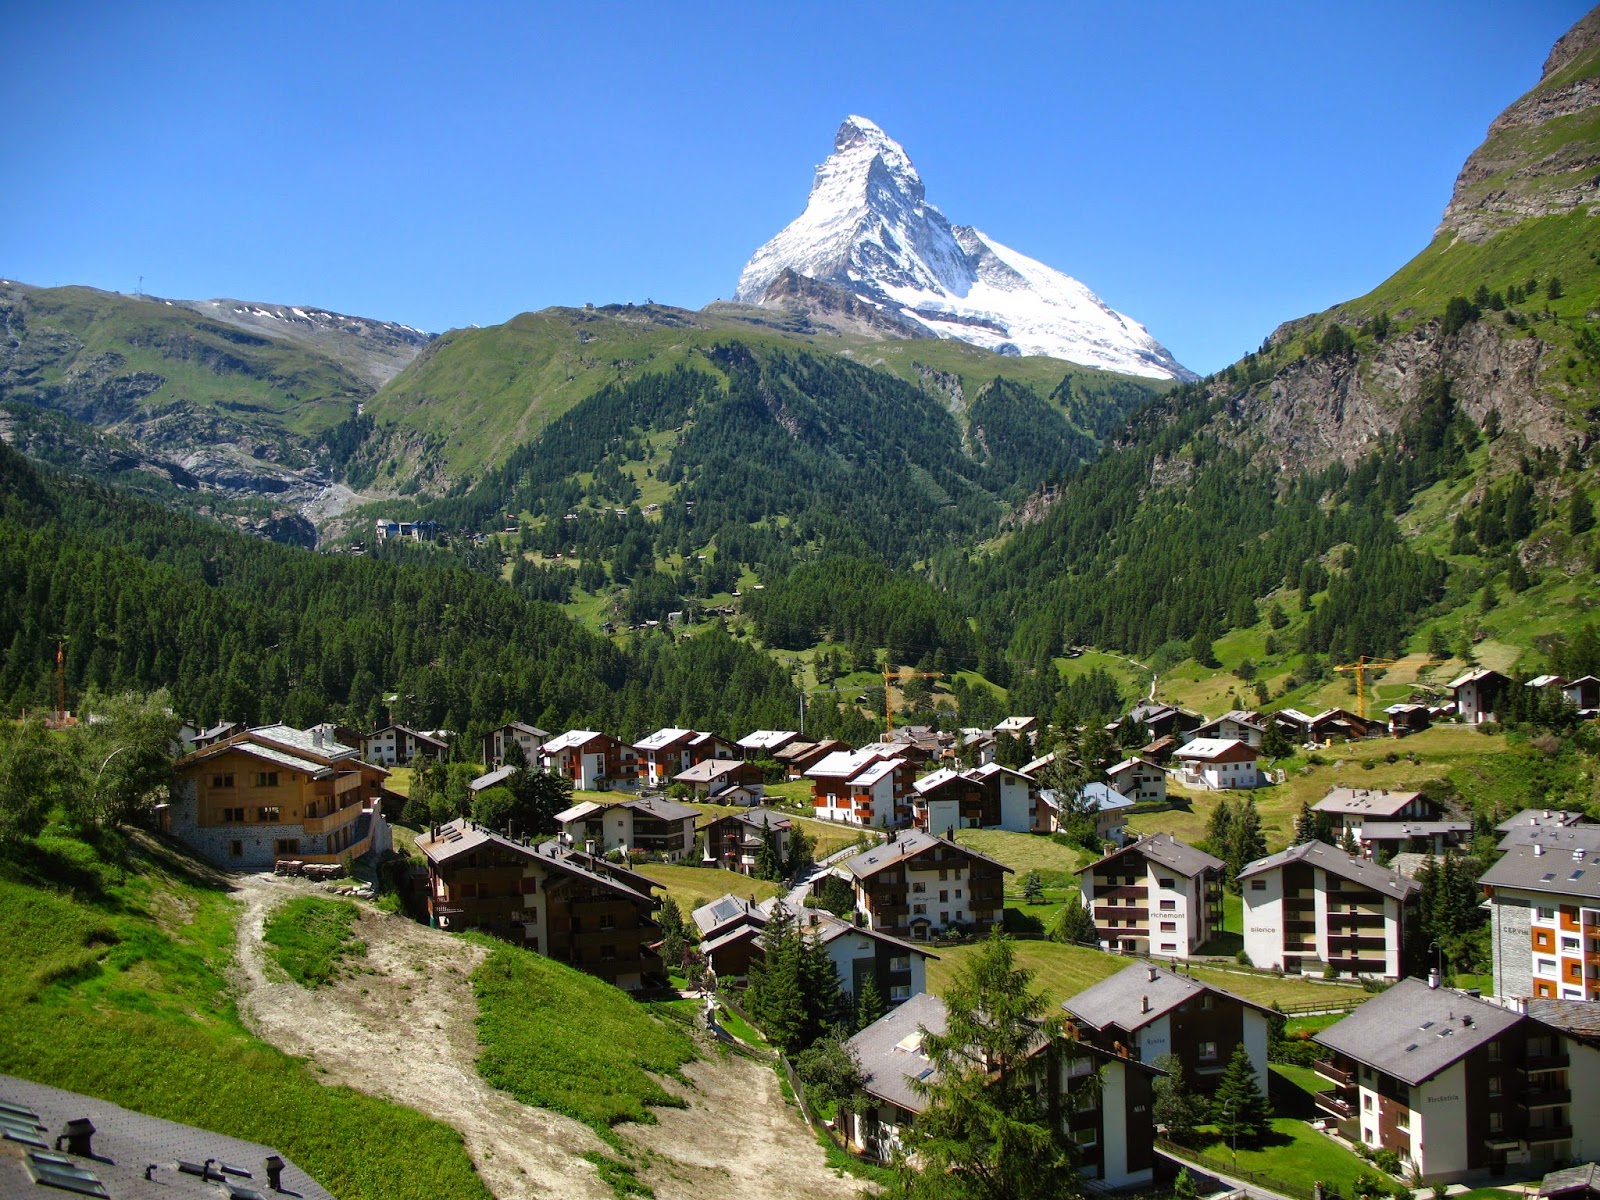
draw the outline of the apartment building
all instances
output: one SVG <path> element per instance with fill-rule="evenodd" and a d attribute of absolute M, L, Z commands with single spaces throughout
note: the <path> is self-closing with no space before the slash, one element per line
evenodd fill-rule
<path fill-rule="evenodd" d="M 1507 837 L 1543 835 L 1531 844 L 1511 844 L 1480 879 L 1489 906 L 1494 995 L 1600 1001 L 1600 826 L 1547 827 L 1521 834 L 1511 832 Z"/>
<path fill-rule="evenodd" d="M 551 737 L 548 732 L 535 726 L 519 721 L 512 721 L 484 734 L 481 740 L 482 761 L 490 768 L 503 764 L 509 746 L 514 743 L 521 748 L 526 765 L 537 766 L 545 741 Z"/>
<path fill-rule="evenodd" d="M 790 818 L 772 809 L 758 807 L 720 817 L 709 823 L 703 831 L 704 845 L 704 860 L 707 864 L 748 875 L 753 875 L 768 829 L 780 858 L 787 856 L 793 827 Z"/>
<path fill-rule="evenodd" d="M 1064 1002 L 1062 1007 L 1083 1041 L 1152 1066 L 1168 1053 L 1178 1058 L 1187 1086 L 1200 1093 L 1214 1090 L 1239 1044 L 1244 1044 L 1263 1095 L 1268 1089 L 1268 1026 L 1271 1010 L 1228 992 L 1146 962 L 1137 962 Z"/>
<path fill-rule="evenodd" d="M 539 761 L 544 770 L 570 778 L 575 789 L 584 791 L 607 790 L 617 786 L 630 787 L 636 782 L 634 750 L 612 735 L 592 730 L 571 730 L 545 742 L 540 751 Z"/>
<path fill-rule="evenodd" d="M 1393 980 L 1404 972 L 1403 949 L 1406 930 L 1414 919 L 1420 884 L 1399 874 L 1314 840 L 1252 862 L 1238 875 L 1243 888 L 1244 949 L 1255 967 L 1321 976 L 1329 966 L 1342 975 Z"/>
<path fill-rule="evenodd" d="M 502 836 L 464 819 L 429 829 L 415 843 L 427 866 L 429 919 L 441 928 L 480 930 L 578 968 L 629 991 L 665 977 L 656 945 L 661 935 L 654 916 L 658 903 L 650 879 L 555 842 L 532 844 Z"/>
<path fill-rule="evenodd" d="M 1031 1053 L 1031 1078 L 1078 1148 L 1080 1174 L 1109 1190 L 1151 1184 L 1154 1166 L 1153 1081 L 1160 1073 L 1140 1062 L 1071 1039 L 1040 1040 Z M 861 1067 L 867 1102 L 845 1117 L 841 1129 L 853 1147 L 884 1162 L 892 1161 L 903 1147 L 905 1132 L 925 1109 L 926 1101 L 913 1085 L 914 1080 L 934 1078 L 935 1067 L 922 1046 L 925 1034 L 943 1035 L 949 1027 L 943 1000 L 922 992 L 855 1035 L 848 1043 Z"/>
<path fill-rule="evenodd" d="M 996 828 L 1017 832 L 1029 832 L 1034 818 L 1030 778 L 1017 771 L 991 762 L 975 768 L 960 770 L 942 768 L 916 781 L 912 798 L 912 822 L 919 830 L 940 834 L 963 828 Z"/>
<path fill-rule="evenodd" d="M 1342 1136 L 1371 1150 L 1388 1149 L 1431 1182 L 1449 1182 L 1480 1172 L 1500 1173 L 1511 1167 L 1537 1169 L 1595 1157 L 1600 1145 L 1600 1052 L 1519 1010 L 1414 979 L 1403 979 L 1314 1037 L 1329 1053 L 1315 1068 L 1334 1087 L 1315 1096 L 1318 1106 L 1333 1117 Z"/>
<path fill-rule="evenodd" d="M 1222 925 L 1222 861 L 1163 833 L 1153 833 L 1134 841 L 1079 871 L 1083 902 L 1093 918 L 1101 944 L 1107 949 L 1132 954 L 1187 958 L 1211 938 Z"/>
<path fill-rule="evenodd" d="M 1365 823 L 1430 822 L 1440 818 L 1441 812 L 1436 804 L 1419 791 L 1355 788 L 1339 786 L 1331 788 L 1324 798 L 1313 806 L 1313 811 L 1329 815 L 1334 839 L 1341 842 L 1348 834 L 1360 841 Z"/>
<path fill-rule="evenodd" d="M 838 750 L 827 755 L 804 772 L 812 781 L 813 816 L 822 819 L 880 829 L 896 827 L 908 823 L 912 817 L 913 765 L 884 744 L 876 744 L 857 751 Z"/>
<path fill-rule="evenodd" d="M 851 875 L 859 911 L 864 914 L 869 928 L 914 941 L 924 940 L 945 929 L 959 927 L 987 927 L 1000 920 L 1003 912 L 1003 878 L 1011 869 L 986 856 L 954 842 L 912 829 L 891 835 L 888 842 L 845 860 L 843 866 Z"/>
<path fill-rule="evenodd" d="M 391 724 L 374 731 L 364 739 L 365 757 L 371 762 L 386 766 L 404 765 L 416 761 L 429 761 L 447 757 L 449 750 L 448 738 L 443 730 L 423 731 L 399 724 Z"/>
<path fill-rule="evenodd" d="M 661 797 L 640 797 L 611 802 L 584 801 L 556 815 L 555 820 L 570 846 L 586 848 L 597 854 L 605 854 L 613 850 L 662 855 L 672 862 L 684 861 L 690 857 L 696 845 L 695 825 L 699 815 L 698 810 Z"/>
<path fill-rule="evenodd" d="M 390 847 L 390 834 L 378 804 L 387 770 L 361 760 L 359 749 L 334 741 L 321 726 L 306 731 L 282 724 L 257 727 L 206 746 L 176 760 L 170 802 L 160 811 L 163 828 L 216 866 L 231 869 L 270 869 L 278 859 L 328 863 Z"/>
<path fill-rule="evenodd" d="M 1176 778 L 1185 787 L 1218 790 L 1253 788 L 1261 785 L 1263 781 L 1257 766 L 1259 751 L 1241 739 L 1196 738 L 1174 751 L 1174 756 L 1180 765 Z"/>
<path fill-rule="evenodd" d="M 709 760 L 732 760 L 736 758 L 734 747 L 724 739 L 713 734 L 687 729 L 669 727 L 657 731 L 634 745 L 639 785 L 652 788 L 664 788 L 680 773 Z"/>
<path fill-rule="evenodd" d="M 1134 803 L 1160 803 L 1165 801 L 1167 796 L 1167 782 L 1165 770 L 1158 764 L 1142 756 L 1134 756 L 1123 760 L 1106 770 L 1106 781 L 1116 792 Z"/>

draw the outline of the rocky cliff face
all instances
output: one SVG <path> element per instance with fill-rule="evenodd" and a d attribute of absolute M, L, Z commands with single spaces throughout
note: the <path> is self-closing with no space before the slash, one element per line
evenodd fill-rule
<path fill-rule="evenodd" d="M 1492 122 L 1484 144 L 1467 159 L 1435 236 L 1448 233 L 1471 242 L 1485 242 L 1497 232 L 1528 217 L 1563 214 L 1600 201 L 1600 150 L 1590 132 L 1600 101 L 1600 12 L 1597 8 L 1558 41 L 1546 61 L 1539 83 Z"/>

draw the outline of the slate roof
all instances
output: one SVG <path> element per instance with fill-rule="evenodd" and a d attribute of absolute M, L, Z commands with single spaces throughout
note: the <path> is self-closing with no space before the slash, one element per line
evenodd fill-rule
<path fill-rule="evenodd" d="M 1463 674 L 1445 685 L 1448 689 L 1455 690 L 1470 683 L 1483 682 L 1492 678 L 1497 678 L 1506 682 L 1506 677 L 1500 673 L 1489 669 L 1482 668 Z"/>
<path fill-rule="evenodd" d="M 1600 1001 L 1590 1001 L 1533 997 L 1526 1000 L 1528 1015 L 1593 1046 L 1600 1047 Z"/>
<path fill-rule="evenodd" d="M 766 917 L 760 906 L 738 896 L 728 893 L 692 911 L 691 918 L 703 936 L 722 929 L 731 923 L 753 920 L 764 925 Z"/>
<path fill-rule="evenodd" d="M 921 1051 L 921 1028 L 937 1036 L 946 1032 L 946 1010 L 942 999 L 928 993 L 918 993 L 852 1037 L 848 1044 L 857 1056 L 863 1077 L 863 1090 L 874 1097 L 915 1113 L 923 1111 L 925 1100 L 912 1088 L 912 1079 L 931 1079 L 935 1073 L 932 1063 Z"/>
<path fill-rule="evenodd" d="M 767 750 L 781 747 L 799 736 L 796 732 L 781 730 L 757 730 L 738 740 L 735 745 L 747 750 Z"/>
<path fill-rule="evenodd" d="M 1396 899 L 1402 899 L 1420 890 L 1420 884 L 1393 871 L 1353 856 L 1318 840 L 1313 840 L 1251 862 L 1240 872 L 1238 878 L 1242 879 L 1274 870 L 1292 863 L 1303 862 Z"/>
<path fill-rule="evenodd" d="M 1365 821 L 1361 827 L 1360 836 L 1363 841 L 1395 840 L 1416 837 L 1430 837 L 1441 834 L 1470 834 L 1473 824 L 1468 821 L 1449 821 L 1402 820 L 1398 821 Z"/>
<path fill-rule="evenodd" d="M 673 777 L 673 782 L 698 783 L 709 783 L 717 781 L 724 776 L 752 769 L 751 765 L 736 759 L 707 759 L 684 770 Z"/>
<path fill-rule="evenodd" d="M 596 739 L 606 736 L 597 731 L 587 730 L 570 730 L 545 743 L 540 753 L 548 754 L 571 749 L 578 749 Z"/>
<path fill-rule="evenodd" d="M 1430 1079 L 1488 1041 L 1495 1040 L 1523 1020 L 1523 1016 L 1449 988 L 1431 988 L 1421 980 L 1407 977 L 1370 999 L 1340 1021 L 1314 1035 L 1315 1041 L 1358 1062 L 1415 1086 Z"/>
<path fill-rule="evenodd" d="M 468 785 L 468 790 L 475 792 L 485 790 L 493 787 L 512 777 L 515 773 L 517 768 L 510 766 L 503 766 L 471 780 Z"/>
<path fill-rule="evenodd" d="M 1225 865 L 1222 860 L 1181 842 L 1168 833 L 1152 833 L 1125 846 L 1081 869 L 1079 875 L 1134 850 L 1142 852 L 1146 857 L 1187 877 L 1192 877 L 1203 870 L 1221 870 Z"/>
<path fill-rule="evenodd" d="M 1574 1192 L 1600 1192 L 1600 1165 L 1589 1163 L 1552 1172 L 1545 1175 L 1541 1183 L 1538 1195 L 1542 1197 L 1564 1195 Z"/>
<path fill-rule="evenodd" d="M 1361 789 L 1345 787 L 1334 787 L 1313 807 L 1313 811 L 1393 817 L 1423 794 L 1419 792 L 1393 791 L 1385 789 Z"/>
<path fill-rule="evenodd" d="M 213 1200 L 229 1194 L 218 1179 L 219 1166 L 239 1172 L 223 1176 L 234 1187 L 267 1197 L 275 1196 L 266 1183 L 265 1159 L 277 1153 L 272 1147 L 141 1114 L 100 1099 L 0 1074 L 0 1115 L 4 1128 L 21 1134 L 38 1133 L 43 1148 L 7 1138 L 0 1155 L 0 1197 L 36 1197 L 42 1200 L 74 1193 L 114 1197 L 118 1200 Z M 66 1161 L 50 1164 L 93 1176 L 102 1186 L 98 1193 L 86 1187 L 65 1189 L 34 1182 L 27 1163 L 28 1152 Z M 69 1121 L 87 1117 L 93 1124 L 92 1159 L 54 1152 L 55 1139 Z M 295 1164 L 285 1160 L 280 1185 L 307 1200 L 333 1200 L 332 1195 Z M 200 1173 L 207 1160 L 213 1160 L 209 1179 L 202 1179 Z M 156 1164 L 152 1179 L 145 1180 L 146 1166 Z M 179 1170 L 180 1162 L 194 1167 L 192 1173 Z"/>
<path fill-rule="evenodd" d="M 1107 776 L 1116 776 L 1136 767 L 1141 766 L 1159 772 L 1161 769 L 1159 765 L 1141 756 L 1131 756 L 1106 769 Z"/>
<path fill-rule="evenodd" d="M 857 751 L 837 750 L 829 753 L 805 772 L 808 777 L 852 778 L 869 765 L 879 760 L 881 754 L 876 750 L 868 748 Z"/>
<path fill-rule="evenodd" d="M 914 782 L 912 787 L 920 794 L 925 794 L 943 785 L 963 778 L 961 772 L 948 768 L 941 768 Z"/>
<path fill-rule="evenodd" d="M 293 751 L 301 751 L 331 759 L 359 757 L 360 749 L 340 743 L 325 732 L 320 742 L 316 738 L 316 728 L 301 730 L 289 725 L 279 723 L 250 729 L 250 733 L 288 748 Z"/>
<path fill-rule="evenodd" d="M 1215 760 L 1224 754 L 1232 752 L 1236 747 L 1241 747 L 1247 751 L 1250 758 L 1257 758 L 1257 751 L 1241 740 L 1234 738 L 1216 738 L 1200 737 L 1189 741 L 1175 752 L 1176 758 L 1206 761 Z"/>
<path fill-rule="evenodd" d="M 1600 898 L 1600 861 L 1590 857 L 1583 846 L 1570 853 L 1560 851 L 1539 853 L 1540 846 L 1512 846 L 1479 879 L 1484 885 L 1547 893 L 1585 900 Z M 1585 856 L 1581 859 L 1574 856 L 1580 853 Z"/>
<path fill-rule="evenodd" d="M 1092 782 L 1085 785 L 1080 795 L 1080 800 L 1089 809 L 1099 812 L 1106 812 L 1122 808 L 1131 808 L 1136 801 L 1123 795 L 1106 783 Z"/>
<path fill-rule="evenodd" d="M 858 878 L 865 879 L 890 866 L 896 865 L 942 843 L 969 858 L 980 860 L 1009 873 L 1013 869 L 968 847 L 916 830 L 907 830 L 899 833 L 894 841 L 884 843 L 872 849 L 846 859 L 842 865 Z"/>
<path fill-rule="evenodd" d="M 1565 852 L 1569 857 L 1574 849 L 1583 848 L 1588 856 L 1600 854 L 1600 825 L 1546 825 L 1514 827 L 1505 833 L 1496 847 L 1503 851 L 1518 846 L 1542 846 L 1547 854 L 1553 852 Z"/>
<path fill-rule="evenodd" d="M 663 797 L 643 797 L 623 801 L 620 806 L 646 812 L 662 820 L 675 821 L 699 818 L 699 810 Z"/>
<path fill-rule="evenodd" d="M 1175 973 L 1152 963 L 1137 962 L 1065 1001 L 1061 1006 L 1072 1016 L 1099 1031 L 1113 1025 L 1128 1032 L 1142 1028 L 1182 1004 L 1207 992 L 1224 997 L 1263 1012 L 1271 1011 L 1224 990 Z"/>
<path fill-rule="evenodd" d="M 1545 809 L 1525 809 L 1515 815 L 1502 821 L 1495 826 L 1496 831 L 1504 833 L 1521 828 L 1536 828 L 1546 826 L 1574 826 L 1586 823 L 1586 817 L 1584 813 Z"/>
<path fill-rule="evenodd" d="M 692 737 L 696 731 L 682 728 L 669 727 L 658 730 L 634 745 L 635 750 L 651 751 L 664 749 L 683 739 Z"/>
<path fill-rule="evenodd" d="M 486 845 L 497 845 L 529 858 L 536 859 L 553 869 L 590 880 L 634 898 L 654 903 L 651 880 L 633 871 L 601 862 L 555 841 L 528 844 L 494 832 L 463 818 L 440 826 L 437 838 L 431 830 L 416 838 L 416 849 L 431 861 L 443 864 Z"/>

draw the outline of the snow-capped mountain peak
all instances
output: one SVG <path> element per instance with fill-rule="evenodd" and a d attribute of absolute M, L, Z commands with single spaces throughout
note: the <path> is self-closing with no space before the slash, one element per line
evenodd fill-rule
<path fill-rule="evenodd" d="M 753 255 L 740 277 L 734 300 L 750 304 L 782 304 L 781 295 L 767 295 L 787 270 L 844 289 L 899 320 L 909 334 L 959 339 L 1006 354 L 1051 356 L 1080 364 L 1149 377 L 1194 378 L 1140 324 L 1110 308 L 1080 282 L 997 242 L 972 227 L 952 226 L 938 208 L 926 202 L 924 184 L 905 149 L 870 119 L 852 115 L 837 130 L 834 152 L 818 167 L 805 212 Z"/>

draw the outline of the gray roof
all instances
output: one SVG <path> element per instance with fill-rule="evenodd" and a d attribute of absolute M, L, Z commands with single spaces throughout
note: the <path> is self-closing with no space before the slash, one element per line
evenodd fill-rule
<path fill-rule="evenodd" d="M 1584 813 L 1545 809 L 1525 809 L 1515 815 L 1500 822 L 1494 828 L 1499 832 L 1505 833 L 1519 827 L 1535 827 L 1551 825 L 1564 826 L 1580 825 L 1587 820 Z"/>
<path fill-rule="evenodd" d="M 71 1194 L 73 1190 L 35 1184 L 26 1164 L 28 1153 L 69 1160 L 62 1165 L 69 1171 L 88 1172 L 104 1186 L 98 1193 L 84 1190 L 82 1194 L 110 1195 L 118 1200 L 180 1200 L 224 1196 L 218 1177 L 219 1166 L 237 1169 L 227 1182 L 270 1196 L 264 1166 L 267 1157 L 278 1152 L 271 1147 L 142 1114 L 99 1099 L 0 1074 L 1 1129 L 8 1129 L 7 1149 L 16 1152 L 16 1158 L 0 1150 L 0 1197 L 42 1197 Z M 87 1117 L 93 1124 L 92 1159 L 54 1152 L 55 1139 L 69 1121 Z M 293 1163 L 285 1161 L 281 1186 L 309 1200 L 334 1200 L 329 1192 Z M 37 1133 L 43 1148 L 15 1140 L 15 1135 Z M 209 1180 L 199 1175 L 206 1161 L 213 1160 Z M 145 1180 L 146 1166 L 156 1164 L 152 1180 Z M 193 1173 L 180 1171 L 179 1163 L 193 1165 Z"/>
<path fill-rule="evenodd" d="M 1292 863 L 1303 862 L 1396 899 L 1402 899 L 1420 890 L 1420 884 L 1396 872 L 1351 855 L 1316 839 L 1249 863 L 1239 874 L 1240 879 L 1271 871 Z"/>
<path fill-rule="evenodd" d="M 655 903 L 651 891 L 652 881 L 640 874 L 564 846 L 557 840 L 528 843 L 502 835 L 463 818 L 439 826 L 437 838 L 430 829 L 416 839 L 416 849 L 434 863 L 444 863 L 480 847 L 493 844 L 527 857 L 537 859 L 556 870 L 581 877 L 633 898 Z"/>
<path fill-rule="evenodd" d="M 1536 826 L 1518 826 L 1506 831 L 1498 844 L 1499 849 L 1506 850 L 1516 846 L 1542 845 L 1546 851 L 1564 851 L 1570 854 L 1573 849 L 1581 848 L 1591 855 L 1600 852 L 1600 825 L 1565 825 L 1547 824 Z"/>
<path fill-rule="evenodd" d="M 1363 841 L 1382 840 L 1395 840 L 1413 837 L 1429 837 L 1437 835 L 1470 834 L 1473 824 L 1468 821 L 1440 821 L 1405 820 L 1401 821 L 1365 821 L 1361 827 L 1360 836 Z"/>
<path fill-rule="evenodd" d="M 1421 797 L 1421 792 L 1391 791 L 1384 789 L 1362 789 L 1339 786 L 1332 788 L 1324 798 L 1313 806 L 1314 811 L 1394 817 L 1409 804 Z"/>
<path fill-rule="evenodd" d="M 518 768 L 510 766 L 503 766 L 480 776 L 475 778 L 467 784 L 469 791 L 475 792 L 489 789 L 512 777 Z"/>
<path fill-rule="evenodd" d="M 851 1038 L 848 1044 L 857 1056 L 864 1080 L 863 1089 L 870 1095 L 915 1113 L 923 1111 L 926 1102 L 912 1087 L 913 1079 L 931 1079 L 934 1075 L 933 1064 L 921 1051 L 921 1030 L 940 1036 L 946 1031 L 946 1011 L 943 999 L 928 993 L 918 993 Z"/>
<path fill-rule="evenodd" d="M 1136 850 L 1142 853 L 1149 859 L 1186 877 L 1191 877 L 1205 870 L 1222 870 L 1226 864 L 1222 860 L 1179 841 L 1169 833 L 1152 833 L 1135 841 L 1083 868 L 1078 872 L 1092 871 L 1096 866 Z"/>
<path fill-rule="evenodd" d="M 761 829 L 770 826 L 777 830 L 792 828 L 793 822 L 789 816 L 772 808 L 756 806 L 716 818 L 712 823 L 731 819 Z"/>
<path fill-rule="evenodd" d="M 1483 1044 L 1498 1038 L 1526 1017 L 1449 988 L 1432 988 L 1421 980 L 1406 978 L 1366 1002 L 1340 1021 L 1314 1035 L 1315 1041 L 1360 1063 L 1414 1085 L 1425 1082 Z"/>
<path fill-rule="evenodd" d="M 1582 1165 L 1551 1172 L 1544 1176 L 1538 1193 L 1540 1197 L 1556 1195 L 1579 1190 L 1594 1191 L 1600 1192 L 1600 1166 L 1592 1162 Z"/>
<path fill-rule="evenodd" d="M 1526 1000 L 1526 1009 L 1528 1015 L 1591 1045 L 1600 1046 L 1600 1001 L 1590 1001 L 1533 997 Z"/>
<path fill-rule="evenodd" d="M 913 829 L 902 831 L 896 835 L 894 841 L 884 843 L 870 850 L 846 859 L 843 865 L 858 878 L 865 879 L 890 866 L 896 865 L 941 843 L 958 851 L 969 858 L 980 860 L 1007 872 L 1012 872 L 1011 868 L 966 846 Z"/>
<path fill-rule="evenodd" d="M 1588 854 L 1586 848 L 1579 847 L 1570 852 L 1554 851 L 1540 853 L 1541 846 L 1512 846 L 1481 876 L 1480 882 L 1485 885 L 1547 893 L 1588 900 L 1600 897 L 1600 862 Z"/>
<path fill-rule="evenodd" d="M 764 925 L 766 918 L 761 908 L 753 902 L 729 893 L 693 910 L 691 919 L 703 935 L 719 930 L 733 922 L 750 920 Z"/>
<path fill-rule="evenodd" d="M 1262 1011 L 1268 1011 L 1261 1006 L 1224 990 L 1175 973 L 1152 963 L 1137 962 L 1065 1001 L 1062 1006 L 1070 1015 L 1099 1031 L 1113 1025 L 1130 1032 L 1141 1028 L 1189 1000 L 1209 992 Z"/>
<path fill-rule="evenodd" d="M 359 749 L 340 743 L 330 735 L 330 726 L 315 727 L 303 730 L 282 723 L 253 728 L 250 733 L 295 750 L 303 751 L 333 759 L 359 756 Z M 317 741 L 319 729 L 322 733 L 321 741 Z"/>
<path fill-rule="evenodd" d="M 669 821 L 699 818 L 699 810 L 677 802 L 660 797 L 645 797 L 625 801 L 623 806 L 639 811 L 644 811 L 660 819 Z"/>

